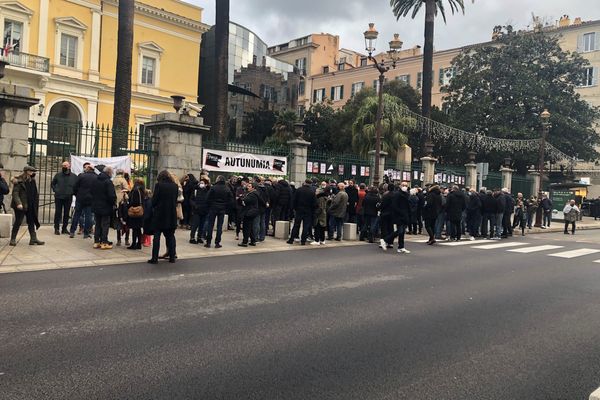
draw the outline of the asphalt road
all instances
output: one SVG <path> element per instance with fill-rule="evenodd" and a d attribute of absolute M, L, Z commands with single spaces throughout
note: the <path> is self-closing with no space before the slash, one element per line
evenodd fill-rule
<path fill-rule="evenodd" d="M 320 249 L 183 261 L 176 264 L 115 266 L 0 275 L 0 399 L 437 399 L 522 399 L 535 400 L 584 399 L 600 385 L 600 267 L 600 253 L 564 258 L 549 254 L 586 248 L 600 250 L 600 232 L 573 236 L 548 234 L 513 239 L 520 246 L 498 249 L 475 249 L 476 244 L 429 247 L 421 243 L 409 243 L 410 256 L 380 251 L 374 245 L 335 249 Z M 532 253 L 516 253 L 508 250 L 548 244 L 564 246 L 559 249 Z"/>

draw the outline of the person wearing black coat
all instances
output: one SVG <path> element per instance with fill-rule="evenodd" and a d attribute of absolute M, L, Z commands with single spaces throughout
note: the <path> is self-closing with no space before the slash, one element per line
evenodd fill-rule
<path fill-rule="evenodd" d="M 358 194 L 358 190 L 355 185 L 354 181 L 350 180 L 345 190 L 348 195 L 348 213 L 349 223 L 356 223 L 356 206 L 359 199 Z"/>
<path fill-rule="evenodd" d="M 206 235 L 205 228 L 207 217 L 209 212 L 208 197 L 210 187 L 208 179 L 202 178 L 194 190 L 191 198 L 192 210 L 191 229 L 189 242 L 192 244 L 204 244 L 203 239 Z"/>
<path fill-rule="evenodd" d="M 67 161 L 62 162 L 62 171 L 55 174 L 51 182 L 51 188 L 54 194 L 55 202 L 54 225 L 55 235 L 66 234 L 70 232 L 67 230 L 75 184 L 77 180 L 77 176 L 71 172 L 71 164 Z M 62 229 L 59 230 L 61 222 L 62 219 Z"/>
<path fill-rule="evenodd" d="M 161 233 L 165 238 L 169 262 L 174 263 L 176 259 L 176 245 L 175 232 L 178 223 L 177 214 L 177 200 L 179 192 L 178 184 L 174 182 L 170 174 L 166 169 L 159 173 L 154 189 L 152 197 L 152 214 L 151 218 L 154 235 L 152 250 L 152 258 L 147 262 L 151 264 L 157 264 L 159 259 L 160 241 Z"/>
<path fill-rule="evenodd" d="M 363 198 L 362 210 L 364 218 L 364 222 L 360 232 L 360 241 L 364 241 L 368 236 L 369 243 L 373 243 L 375 235 L 375 231 L 377 224 L 378 205 L 381 200 L 378 193 L 378 189 L 375 187 L 370 187 L 364 199 Z"/>
<path fill-rule="evenodd" d="M 438 216 L 442 210 L 442 199 L 440 187 L 433 184 L 428 190 L 426 194 L 425 203 L 423 209 L 423 216 L 426 230 L 429 236 L 429 240 L 426 244 L 432 245 L 436 243 L 435 236 L 435 226 Z"/>
<path fill-rule="evenodd" d="M 83 216 L 83 229 L 84 239 L 90 237 L 91 229 L 93 222 L 92 210 L 91 208 L 93 197 L 91 192 L 93 186 L 97 179 L 97 175 L 94 171 L 94 167 L 87 161 L 83 166 L 84 171 L 78 175 L 73 191 L 76 199 L 75 205 L 75 209 L 72 220 L 69 236 L 70 238 L 74 238 L 75 232 L 78 225 L 82 222 L 81 219 Z"/>
<path fill-rule="evenodd" d="M 117 198 L 114 186 L 111 180 L 113 171 L 111 166 L 97 165 L 96 169 L 101 172 L 97 176 L 95 181 L 91 189 L 92 201 L 92 210 L 95 216 L 96 226 L 94 234 L 94 248 L 99 248 L 103 250 L 112 249 L 112 243 L 109 242 L 108 237 L 111 219 L 114 213 Z"/>
<path fill-rule="evenodd" d="M 482 203 L 481 198 L 477 192 L 472 188 L 469 192 L 469 200 L 467 204 L 467 230 L 471 236 L 471 240 L 479 236 L 479 229 L 481 225 L 481 221 L 482 215 L 481 211 L 482 209 Z"/>
<path fill-rule="evenodd" d="M 388 189 L 384 194 L 381 199 L 380 206 L 380 214 L 381 236 L 383 238 L 387 237 L 389 234 L 393 232 L 392 207 L 392 202 L 394 195 L 394 191 L 395 187 L 393 184 L 389 184 L 387 188 Z M 389 248 L 393 247 L 388 245 Z"/>
<path fill-rule="evenodd" d="M 507 188 L 503 188 L 501 194 L 505 199 L 506 203 L 503 218 L 503 237 L 505 238 L 513 235 L 512 223 L 511 222 L 515 207 L 515 200 L 509 192 Z"/>
<path fill-rule="evenodd" d="M 192 217 L 193 207 L 192 200 L 193 194 L 198 184 L 198 181 L 193 174 L 189 173 L 186 177 L 183 183 L 183 192 L 184 200 L 182 206 L 183 217 L 182 225 L 186 226 L 190 226 Z"/>
<path fill-rule="evenodd" d="M 127 210 L 128 214 L 127 225 L 132 231 L 132 240 L 131 245 L 126 249 L 135 250 L 140 250 L 142 247 L 142 230 L 144 223 L 144 217 L 147 195 L 144 180 L 140 178 L 136 178 L 134 184 L 134 185 L 128 197 Z M 138 216 L 134 216 L 129 209 L 142 207 L 142 214 Z"/>
<path fill-rule="evenodd" d="M 9 194 L 9 186 L 7 182 L 2 174 L 1 170 L 0 173 L 0 212 L 2 212 L 6 213 L 6 208 L 4 204 L 4 196 L 8 194 Z M 4 168 L 1 162 L 0 165 L 0 169 Z"/>
<path fill-rule="evenodd" d="M 241 201 L 243 207 L 241 211 L 242 218 L 243 234 L 242 242 L 237 245 L 243 247 L 252 246 L 256 246 L 256 239 L 254 231 L 254 220 L 259 217 L 259 205 L 263 200 L 257 192 L 258 184 L 256 183 L 248 183 Z"/>
<path fill-rule="evenodd" d="M 275 216 L 276 220 L 285 221 L 290 221 L 290 213 L 292 202 L 292 191 L 287 181 L 283 179 L 277 182 L 277 200 L 275 208 Z"/>
<path fill-rule="evenodd" d="M 215 241 L 215 248 L 221 248 L 222 231 L 223 229 L 224 217 L 233 202 L 233 195 L 225 183 L 225 179 L 223 176 L 219 175 L 216 180 L 215 184 L 211 187 L 208 193 L 208 222 L 206 236 L 206 242 L 205 247 L 210 249 L 211 245 L 213 231 L 216 219 L 217 226 Z"/>
<path fill-rule="evenodd" d="M 315 209 L 317 208 L 317 201 L 315 192 L 311 189 L 312 181 L 307 179 L 302 187 L 297 189 L 295 195 L 294 208 L 295 214 L 294 223 L 289 240 L 286 242 L 289 244 L 294 244 L 294 239 L 298 238 L 300 230 L 300 226 L 302 223 L 301 245 L 305 245 L 309 234 L 309 229 L 311 228 Z"/>
<path fill-rule="evenodd" d="M 422 232 L 424 222 L 423 219 L 423 210 L 425 203 L 425 195 L 420 187 L 417 187 L 417 195 L 418 201 L 417 216 L 418 234 L 420 235 Z"/>
<path fill-rule="evenodd" d="M 392 200 L 392 219 L 396 227 L 396 231 L 391 233 L 385 238 L 380 240 L 380 247 L 385 251 L 388 247 L 392 245 L 396 237 L 398 237 L 398 253 L 410 254 L 410 251 L 405 248 L 404 238 L 406 230 L 410 220 L 410 210 L 408 186 L 408 182 L 402 182 L 400 185 L 400 190 L 394 193 Z"/>
<path fill-rule="evenodd" d="M 481 229 L 481 236 L 486 237 L 493 238 L 495 234 L 496 226 L 497 203 L 495 199 L 491 190 L 485 190 L 483 187 L 481 190 L 480 197 L 482 201 L 482 216 L 483 214 Z"/>
<path fill-rule="evenodd" d="M 507 205 L 507 200 L 505 195 L 499 190 L 495 190 L 494 197 L 496 200 L 497 207 L 496 212 L 496 226 L 495 239 L 499 239 L 507 233 L 503 230 L 504 215 Z"/>
<path fill-rule="evenodd" d="M 453 186 L 451 191 L 447 197 L 446 208 L 447 217 L 450 222 L 451 226 L 451 240 L 460 241 L 461 237 L 461 221 L 463 212 L 466 208 L 466 203 L 464 194 L 460 190 L 457 186 Z"/>

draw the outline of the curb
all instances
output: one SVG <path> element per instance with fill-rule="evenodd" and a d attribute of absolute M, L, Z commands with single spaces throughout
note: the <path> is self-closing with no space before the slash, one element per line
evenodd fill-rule
<path fill-rule="evenodd" d="M 599 388 L 591 394 L 589 398 L 589 400 L 600 400 L 600 388 Z"/>

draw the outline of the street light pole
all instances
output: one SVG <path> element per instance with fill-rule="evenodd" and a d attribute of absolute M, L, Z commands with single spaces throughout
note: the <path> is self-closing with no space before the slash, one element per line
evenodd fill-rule
<path fill-rule="evenodd" d="M 539 150 L 538 159 L 539 184 L 538 189 L 538 207 L 536 215 L 535 227 L 541 227 L 543 223 L 543 210 L 541 206 L 541 202 L 543 193 L 544 169 L 545 161 L 545 147 L 547 136 L 549 132 L 551 125 L 549 121 L 551 115 L 546 108 L 540 115 L 542 122 L 542 131 Z"/>
<path fill-rule="evenodd" d="M 370 23 L 368 30 L 364 32 L 365 43 L 368 54 L 368 59 L 374 63 L 374 67 L 379 71 L 379 82 L 378 105 L 376 120 L 376 131 L 375 154 L 373 180 L 374 186 L 378 186 L 380 179 L 381 138 L 382 134 L 383 102 L 383 88 L 385 81 L 385 75 L 391 68 L 385 65 L 385 60 L 379 63 L 372 55 L 375 50 L 375 46 L 379 32 L 374 27 L 374 23 Z M 394 39 L 389 42 L 390 49 L 388 53 L 392 62 L 392 66 L 394 69 L 399 58 L 399 52 L 403 43 L 399 38 L 399 34 L 394 34 Z"/>

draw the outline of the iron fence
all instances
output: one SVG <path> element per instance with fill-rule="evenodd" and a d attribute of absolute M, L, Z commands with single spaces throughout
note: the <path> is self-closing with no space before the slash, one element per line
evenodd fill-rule
<path fill-rule="evenodd" d="M 54 197 L 51 187 L 51 181 L 56 174 L 61 171 L 61 163 L 73 156 L 101 158 L 108 158 L 115 155 L 130 156 L 132 164 L 132 178 L 143 178 L 148 188 L 153 186 L 157 174 L 155 161 L 157 142 L 153 136 L 142 127 L 138 130 L 122 130 L 112 129 L 107 125 L 101 125 L 57 119 L 49 119 L 48 122 L 42 122 L 30 121 L 29 144 L 29 164 L 33 166 L 38 170 L 37 175 L 38 189 L 40 196 L 40 204 L 39 215 L 41 223 L 51 223 L 54 209 Z M 118 136 L 127 139 L 121 140 L 126 146 L 116 149 L 112 148 L 113 139 Z M 118 155 L 112 153 L 115 149 Z"/>
<path fill-rule="evenodd" d="M 314 150 L 308 149 L 306 171 L 308 177 L 314 177 L 322 181 L 328 181 L 332 179 L 338 181 L 349 180 L 353 180 L 357 183 L 368 183 L 373 172 L 370 160 L 362 158 L 360 155 L 352 154 L 346 154 Z"/>

